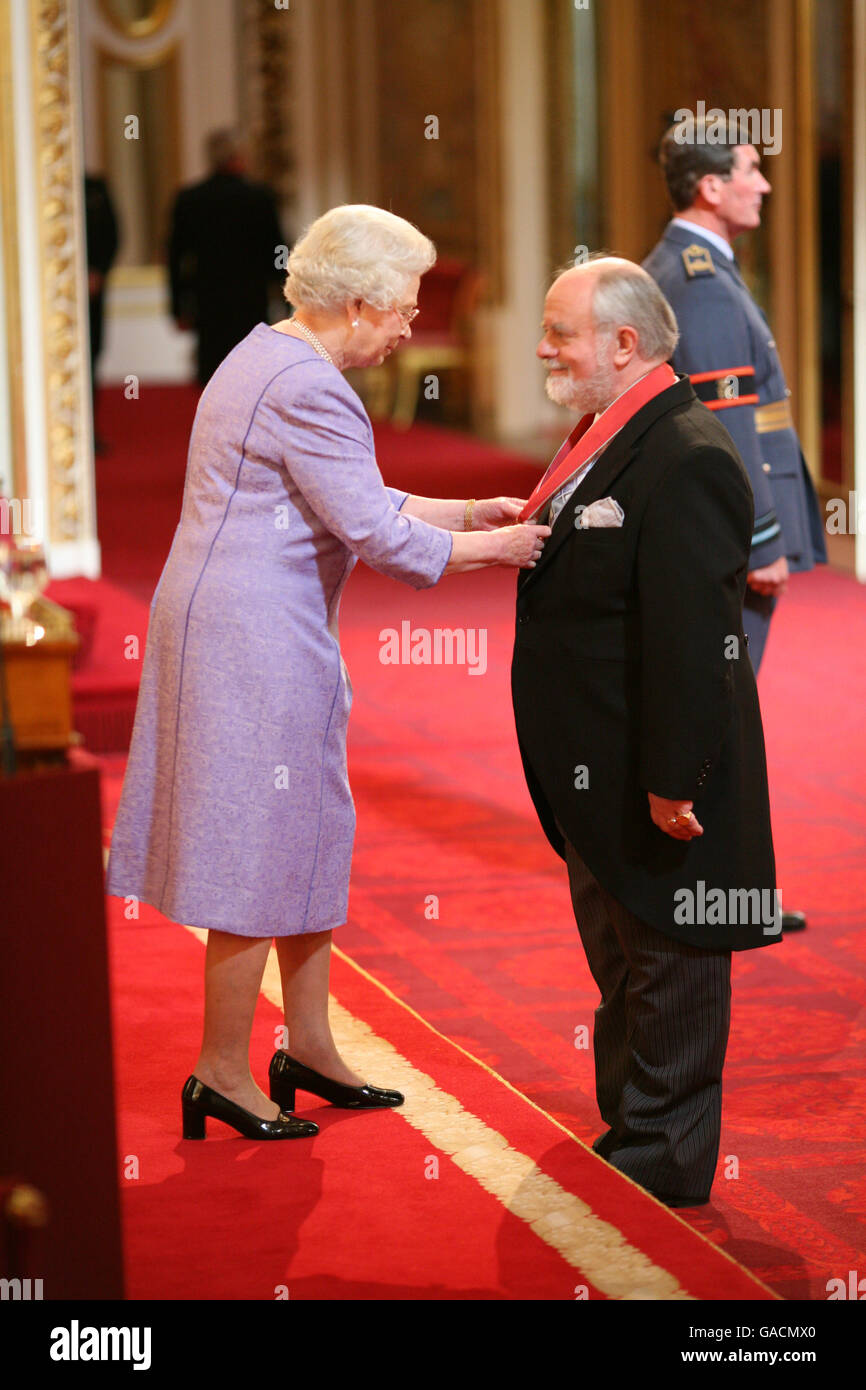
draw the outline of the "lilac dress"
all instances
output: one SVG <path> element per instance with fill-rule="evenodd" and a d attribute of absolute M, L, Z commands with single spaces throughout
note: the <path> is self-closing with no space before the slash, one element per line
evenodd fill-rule
<path fill-rule="evenodd" d="M 345 922 L 355 821 L 346 763 L 346 734 L 352 692 L 340 652 L 337 627 L 340 592 L 357 560 L 420 589 L 439 580 L 451 554 L 451 533 L 399 512 L 407 495 L 385 487 L 376 463 L 370 422 L 354 390 L 309 344 L 260 323 L 228 356 L 201 396 L 192 432 L 180 522 L 153 600 L 130 754 L 108 863 L 107 892 L 146 901 L 177 922 L 257 938 L 328 930 Z"/>

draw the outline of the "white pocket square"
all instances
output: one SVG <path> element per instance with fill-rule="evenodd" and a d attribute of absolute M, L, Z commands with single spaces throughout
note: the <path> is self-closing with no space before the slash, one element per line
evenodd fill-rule
<path fill-rule="evenodd" d="M 599 500 L 577 511 L 574 524 L 580 529 L 586 529 L 592 527 L 622 527 L 624 520 L 624 511 L 617 501 L 609 496 Z"/>

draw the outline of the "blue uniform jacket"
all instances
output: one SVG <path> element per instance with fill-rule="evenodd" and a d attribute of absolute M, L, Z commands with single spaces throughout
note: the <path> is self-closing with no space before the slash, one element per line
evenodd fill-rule
<path fill-rule="evenodd" d="M 826 547 L 817 498 L 794 427 L 786 422 L 786 403 L 762 414 L 758 408 L 777 402 L 787 403 L 790 395 L 768 322 L 746 286 L 737 265 L 697 232 L 669 223 L 664 235 L 642 264 L 671 303 L 681 335 L 671 363 L 677 371 L 691 376 L 697 393 L 731 434 L 751 481 L 756 506 L 749 569 L 758 569 L 785 554 L 792 572 L 811 569 L 817 561 L 826 561 Z"/>

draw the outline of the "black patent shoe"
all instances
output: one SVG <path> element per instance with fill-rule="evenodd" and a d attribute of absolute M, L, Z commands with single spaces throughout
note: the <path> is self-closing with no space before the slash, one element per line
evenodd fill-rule
<path fill-rule="evenodd" d="M 185 1083 L 182 1094 L 183 1136 L 184 1140 L 198 1140 L 206 1138 L 206 1117 L 210 1116 L 231 1126 L 248 1139 L 271 1140 L 310 1137 L 318 1133 L 318 1124 L 282 1112 L 274 1121 L 266 1120 L 257 1116 L 220 1094 L 191 1075 Z"/>
<path fill-rule="evenodd" d="M 338 1107 L 357 1109 L 394 1107 L 401 1105 L 405 1098 L 400 1092 L 367 1085 L 356 1087 L 336 1082 L 301 1064 L 284 1051 L 278 1050 L 272 1058 L 269 1069 L 270 1098 L 284 1109 L 293 1110 L 297 1088 L 318 1096 Z"/>

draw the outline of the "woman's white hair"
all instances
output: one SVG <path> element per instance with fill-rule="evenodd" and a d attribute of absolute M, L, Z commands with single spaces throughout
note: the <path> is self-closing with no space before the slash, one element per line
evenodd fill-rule
<path fill-rule="evenodd" d="M 287 261 L 287 275 L 283 290 L 285 300 L 296 307 L 306 306 L 334 310 L 358 298 L 382 310 L 394 307 L 405 293 L 409 280 L 429 270 L 437 258 L 434 244 L 411 223 L 381 208 L 362 204 L 337 206 L 321 216 L 309 226 L 294 247 Z"/>

